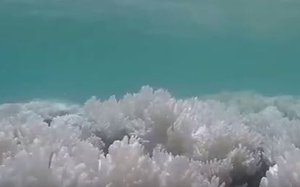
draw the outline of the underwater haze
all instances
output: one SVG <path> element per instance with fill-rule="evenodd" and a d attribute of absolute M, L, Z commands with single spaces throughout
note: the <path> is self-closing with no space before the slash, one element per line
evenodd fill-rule
<path fill-rule="evenodd" d="M 300 93 L 298 71 L 300 67 L 299 59 L 300 43 L 300 1 L 295 0 L 163 0 L 0 0 L 0 102 L 12 102 L 42 98 L 63 99 L 75 101 L 83 101 L 94 95 L 106 98 L 111 95 L 122 95 L 128 92 L 139 90 L 142 85 L 150 85 L 157 88 L 166 88 L 178 97 L 187 97 L 226 91 L 241 91 L 248 90 L 270 95 L 278 95 L 283 94 L 296 95 Z"/>

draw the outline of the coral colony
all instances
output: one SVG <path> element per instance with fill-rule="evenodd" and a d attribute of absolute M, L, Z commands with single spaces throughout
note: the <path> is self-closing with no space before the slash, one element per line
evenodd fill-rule
<path fill-rule="evenodd" d="M 176 99 L 163 89 L 154 90 L 150 87 L 145 86 L 138 93 L 126 95 L 118 101 L 114 96 L 102 102 L 93 97 L 83 105 L 76 105 L 45 101 L 33 101 L 28 103 L 6 104 L 0 105 L 0 187 L 248 187 L 300 187 L 300 99 L 292 97 L 265 97 L 251 93 L 223 94 L 200 98 Z"/>

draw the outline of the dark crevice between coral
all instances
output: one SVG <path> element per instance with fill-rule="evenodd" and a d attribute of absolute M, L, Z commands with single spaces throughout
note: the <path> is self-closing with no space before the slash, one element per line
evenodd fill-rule
<path fill-rule="evenodd" d="M 53 120 L 55 117 L 59 117 L 64 116 L 70 114 L 68 111 L 58 111 L 54 113 L 53 113 L 50 115 L 51 117 L 46 118 L 42 121 L 44 122 L 49 126 L 47 127 L 51 127 L 51 124 Z"/>
<path fill-rule="evenodd" d="M 272 165 L 271 163 L 264 155 L 263 149 L 259 149 L 260 159 L 259 163 L 257 163 L 261 166 L 259 167 L 260 169 L 253 175 L 244 175 L 239 173 L 235 173 L 234 170 L 231 174 L 232 180 L 232 182 L 230 186 L 234 187 L 235 186 L 241 186 L 245 185 L 248 187 L 259 187 L 260 183 L 262 178 L 266 176 L 266 173 Z"/>
<path fill-rule="evenodd" d="M 100 131 L 95 131 L 94 133 L 97 137 L 102 138 L 100 139 L 104 142 L 105 146 L 103 148 L 103 152 L 106 156 L 107 155 L 109 150 L 110 144 L 111 146 L 114 142 L 114 141 L 118 140 L 122 140 L 125 136 L 129 136 L 129 135 L 126 130 L 127 129 L 123 129 L 119 134 L 113 137 L 111 137 L 107 136 L 104 132 Z"/>
<path fill-rule="evenodd" d="M 45 122 L 48 126 L 49 127 L 50 127 L 53 120 L 49 118 L 47 118 L 42 121 Z"/>

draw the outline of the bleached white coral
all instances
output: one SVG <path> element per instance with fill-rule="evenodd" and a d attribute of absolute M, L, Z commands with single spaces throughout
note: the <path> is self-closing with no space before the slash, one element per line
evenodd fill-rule
<path fill-rule="evenodd" d="M 286 153 L 276 160 L 276 164 L 269 169 L 266 174 L 266 177 L 263 178 L 261 182 L 260 187 L 281 187 L 285 186 L 294 187 L 298 187 L 300 184 L 300 150 L 298 149 L 294 149 L 296 150 L 290 152 L 286 152 Z"/>
<path fill-rule="evenodd" d="M 300 139 L 298 135 L 300 131 L 300 100 L 290 97 L 265 97 L 253 94 L 229 95 L 222 95 L 204 98 L 176 99 L 163 89 L 155 90 L 147 86 L 141 89 L 139 93 L 129 94 L 120 99 L 113 97 L 103 101 L 98 100 L 94 97 L 87 101 L 83 106 L 46 101 L 35 101 L 27 103 L 9 104 L 0 105 L 0 187 L 36 187 L 42 186 L 61 187 L 151 187 L 155 186 L 162 187 L 232 187 L 241 186 L 258 187 L 260 182 L 261 187 L 268 187 L 299 186 L 298 168 Z M 267 171 L 267 176 L 260 181 Z"/>

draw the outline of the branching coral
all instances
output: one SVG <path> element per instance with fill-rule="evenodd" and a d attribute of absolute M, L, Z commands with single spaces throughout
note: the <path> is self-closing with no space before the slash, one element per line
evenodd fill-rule
<path fill-rule="evenodd" d="M 112 97 L 105 101 L 98 100 L 94 97 L 87 101 L 83 106 L 41 101 L 36 101 L 28 103 L 6 104 L 0 106 L 0 187 L 38 187 L 42 186 L 63 187 L 149 187 L 157 186 L 162 187 L 234 187 L 238 186 L 259 187 L 283 187 L 287 186 L 296 187 L 300 185 L 298 177 L 300 157 L 298 148 L 300 144 L 298 134 L 300 127 L 299 115 L 300 107 L 300 100 L 295 98 L 279 97 L 266 97 L 255 95 L 221 95 L 212 97 L 175 100 L 167 91 L 161 89 L 155 90 L 149 87 L 143 87 L 139 93 L 125 95 L 121 100 Z"/>

